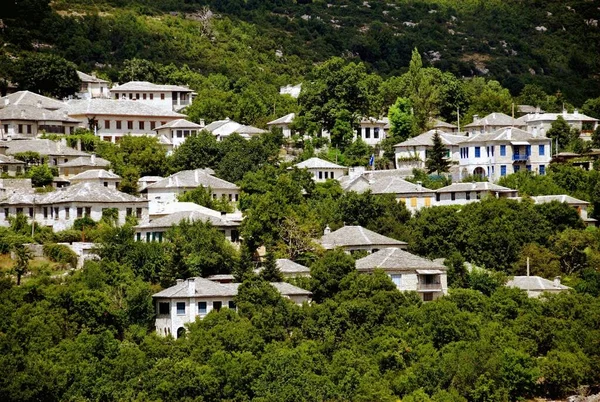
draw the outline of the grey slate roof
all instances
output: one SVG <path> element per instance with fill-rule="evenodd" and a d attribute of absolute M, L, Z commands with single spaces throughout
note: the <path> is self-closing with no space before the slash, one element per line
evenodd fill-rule
<path fill-rule="evenodd" d="M 491 133 L 479 133 L 470 137 L 466 137 L 462 143 L 470 143 L 493 142 L 497 141 L 500 142 L 523 141 L 530 141 L 549 140 L 545 135 L 534 135 L 534 133 L 529 132 L 513 127 L 504 127 L 506 128 L 501 128 Z"/>
<path fill-rule="evenodd" d="M 109 161 L 99 157 L 95 157 L 93 161 L 91 156 L 83 156 L 74 159 L 68 162 L 58 164 L 58 167 L 62 168 L 75 167 L 107 167 L 111 165 Z"/>
<path fill-rule="evenodd" d="M 533 201 L 537 204 L 546 203 L 554 201 L 575 205 L 589 205 L 589 202 L 582 200 L 576 198 L 568 195 L 545 195 L 543 196 L 535 196 L 531 197 Z"/>
<path fill-rule="evenodd" d="M 191 122 L 185 119 L 177 119 L 155 128 L 155 130 L 159 130 L 167 128 L 176 128 L 195 129 L 200 130 L 204 128 L 205 127 L 201 125 L 193 122 Z"/>
<path fill-rule="evenodd" d="M 192 90 L 187 87 L 174 85 L 166 85 L 156 84 L 145 81 L 131 81 L 126 83 L 116 86 L 111 89 L 111 92 L 143 91 L 150 92 L 192 92 Z"/>
<path fill-rule="evenodd" d="M 194 211 L 185 211 L 177 212 L 155 219 L 150 222 L 136 226 L 137 229 L 167 229 L 179 223 L 184 220 L 188 220 L 192 222 L 197 221 L 209 222 L 216 227 L 240 227 L 240 221 L 234 221 L 207 214 L 200 211 L 192 210 Z"/>
<path fill-rule="evenodd" d="M 0 154 L 0 165 L 25 165 L 25 162 L 24 162 L 13 157 L 9 155 L 4 155 Z"/>
<path fill-rule="evenodd" d="M 446 267 L 442 264 L 418 256 L 397 248 L 385 248 L 369 255 L 356 261 L 356 268 L 360 271 L 371 271 L 377 268 L 387 270 L 391 269 L 402 270 L 429 269 L 446 271 Z"/>
<path fill-rule="evenodd" d="M 332 249 L 338 247 L 367 246 L 396 247 L 402 247 L 407 245 L 407 243 L 384 236 L 360 226 L 345 226 L 324 236 L 319 240 L 322 246 L 327 249 Z"/>
<path fill-rule="evenodd" d="M 205 169 L 197 169 L 195 170 L 189 170 L 181 171 L 161 180 L 147 186 L 146 189 L 173 188 L 195 188 L 199 186 L 210 187 L 213 189 L 222 189 L 239 190 L 239 188 L 234 184 L 208 174 Z"/>
<path fill-rule="evenodd" d="M 433 193 L 434 191 L 424 187 L 397 177 L 383 177 L 385 178 L 378 179 L 368 185 L 373 194 L 402 194 L 425 193 Z"/>
<path fill-rule="evenodd" d="M 445 128 L 456 129 L 459 127 L 457 126 L 438 119 L 433 119 L 433 128 Z"/>
<path fill-rule="evenodd" d="M 52 204 L 76 202 L 104 203 L 108 204 L 119 203 L 132 203 L 137 204 L 142 203 L 147 204 L 147 200 L 124 193 L 110 187 L 104 187 L 102 184 L 93 182 L 81 182 L 71 186 L 62 188 L 46 194 L 35 202 L 39 204 Z"/>
<path fill-rule="evenodd" d="M 153 295 L 156 298 L 176 298 L 199 297 L 233 297 L 237 295 L 237 291 L 240 283 L 222 283 L 216 282 L 200 277 L 194 277 L 180 282 L 173 286 Z M 281 282 L 275 282 L 271 284 L 284 296 L 293 296 L 297 295 L 310 296 L 310 292 L 287 283 Z M 194 280 L 194 293 L 191 294 L 188 280 Z"/>
<path fill-rule="evenodd" d="M 98 179 L 117 180 L 121 179 L 120 176 L 112 172 L 102 169 L 91 169 L 73 176 L 68 179 L 72 182 L 77 181 L 81 181 Z"/>
<path fill-rule="evenodd" d="M 65 145 L 59 141 L 54 141 L 47 139 L 32 139 L 28 140 L 20 140 L 6 141 L 4 144 L 8 146 L 6 153 L 9 154 L 13 154 L 30 151 L 36 152 L 42 155 L 51 156 L 68 156 L 72 157 L 81 156 L 90 156 L 88 153 L 74 149 Z"/>
<path fill-rule="evenodd" d="M 73 100 L 67 101 L 67 111 L 70 116 L 79 116 L 110 115 L 133 116 L 181 118 L 186 116 L 172 111 L 169 111 L 140 102 L 131 100 L 123 100 L 105 99 L 93 98 L 95 99 L 77 100 Z"/>
<path fill-rule="evenodd" d="M 82 82 L 91 83 L 108 83 L 108 81 L 99 78 L 85 73 L 80 71 L 77 71 L 79 78 Z"/>
<path fill-rule="evenodd" d="M 467 140 L 465 139 L 469 138 L 463 135 L 445 133 L 440 130 L 430 130 L 426 132 L 415 137 L 410 138 L 400 143 L 394 145 L 394 147 L 405 147 L 428 146 L 433 146 L 433 138 L 436 132 L 437 131 L 439 134 L 443 144 L 446 145 L 456 145 L 462 141 Z"/>
<path fill-rule="evenodd" d="M 464 126 L 466 128 L 476 127 L 491 126 L 498 126 L 502 127 L 515 126 L 520 126 L 524 125 L 518 119 L 514 119 L 510 116 L 503 113 L 497 113 L 495 112 L 490 114 L 471 123 Z"/>
<path fill-rule="evenodd" d="M 267 123 L 267 125 L 271 125 L 288 124 L 292 123 L 295 117 L 295 113 L 290 113 L 286 115 L 274 120 Z"/>
<path fill-rule="evenodd" d="M 27 105 L 9 105 L 0 108 L 0 120 L 13 120 L 34 121 L 43 122 L 47 121 L 69 123 L 78 123 L 81 121 L 70 117 L 60 110 L 51 110 L 40 107 Z"/>
<path fill-rule="evenodd" d="M 439 193 L 456 192 L 479 191 L 507 192 L 515 192 L 518 190 L 515 190 L 488 182 L 474 182 L 470 183 L 454 183 L 448 186 L 443 187 L 436 190 L 435 191 Z"/>
<path fill-rule="evenodd" d="M 276 262 L 277 266 L 283 275 L 296 274 L 310 274 L 310 269 L 305 266 L 288 259 L 277 259 Z"/>
<path fill-rule="evenodd" d="M 300 169 L 306 168 L 311 169 L 317 168 L 328 169 L 346 169 L 346 167 L 315 157 L 314 157 L 294 165 L 296 167 Z"/>
<path fill-rule="evenodd" d="M 42 109 L 55 110 L 65 108 L 65 103 L 61 101 L 28 91 L 19 91 L 1 98 L 0 99 L 0 107 L 4 107 L 8 99 L 9 105 L 14 105 L 23 106 L 23 105 L 36 107 L 40 104 Z"/>
<path fill-rule="evenodd" d="M 555 285 L 553 281 L 537 276 L 515 276 L 506 283 L 506 287 L 516 287 L 523 290 L 534 291 L 546 291 L 567 290 L 571 288 L 561 284 L 560 283 Z"/>
<path fill-rule="evenodd" d="M 531 122 L 554 121 L 560 116 L 566 121 L 575 122 L 584 121 L 595 122 L 600 121 L 597 119 L 578 112 L 574 113 L 568 113 L 537 113 L 527 114 L 517 119 L 524 125 Z"/>

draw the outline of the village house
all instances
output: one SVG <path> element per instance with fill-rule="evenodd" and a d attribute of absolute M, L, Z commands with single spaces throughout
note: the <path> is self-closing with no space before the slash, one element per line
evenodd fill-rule
<path fill-rule="evenodd" d="M 498 198 L 505 197 L 517 197 L 518 191 L 486 181 L 487 182 L 458 183 L 454 183 L 448 186 L 435 190 L 436 196 L 436 205 L 462 205 L 480 200 L 487 197 L 494 197 Z"/>
<path fill-rule="evenodd" d="M 126 100 L 120 101 L 109 99 L 89 99 L 85 100 L 67 100 L 67 108 L 69 116 L 81 121 L 81 128 L 92 128 L 95 134 L 104 141 L 116 143 L 125 135 L 144 136 L 156 136 L 155 128 L 184 117 L 185 115 L 139 102 Z"/>
<path fill-rule="evenodd" d="M 25 171 L 26 163 L 11 156 L 6 154 L 7 148 L 9 147 L 3 144 L 0 144 L 0 169 L 3 176 L 10 176 L 12 177 L 23 174 Z"/>
<path fill-rule="evenodd" d="M 85 172 L 89 170 L 106 169 L 110 168 L 110 163 L 108 160 L 98 157 L 94 154 L 87 156 L 82 156 L 63 163 L 58 163 L 59 175 L 65 178 Z"/>
<path fill-rule="evenodd" d="M 407 243 L 381 235 L 361 226 L 344 226 L 332 232 L 328 225 L 324 230 L 324 234 L 318 242 L 319 242 L 324 249 L 329 250 L 340 247 L 350 254 L 357 252 L 364 251 L 368 253 L 373 253 L 385 248 L 395 248 L 406 249 Z"/>
<path fill-rule="evenodd" d="M 267 131 L 251 126 L 243 125 L 227 118 L 226 119 L 214 121 L 204 127 L 205 130 L 213 134 L 218 141 L 221 141 L 225 138 L 233 134 L 237 134 L 246 139 L 248 139 L 266 132 Z"/>
<path fill-rule="evenodd" d="M 544 293 L 559 293 L 565 291 L 572 289 L 571 288 L 561 284 L 560 277 L 556 277 L 553 281 L 537 276 L 515 276 L 507 281 L 506 286 L 518 288 L 525 291 L 530 298 L 535 298 L 539 297 Z"/>
<path fill-rule="evenodd" d="M 293 122 L 295 117 L 295 113 L 291 113 L 272 121 L 268 122 L 267 125 L 270 129 L 273 128 L 277 128 L 281 129 L 284 138 L 288 138 L 292 137 L 295 133 L 290 127 Z"/>
<path fill-rule="evenodd" d="M 26 152 L 33 152 L 37 153 L 41 156 L 47 158 L 49 166 L 57 166 L 62 163 L 66 163 L 80 157 L 91 157 L 91 155 L 87 153 L 67 146 L 65 138 L 59 141 L 54 141 L 47 139 L 36 139 L 32 140 L 17 140 L 7 141 L 2 144 L 7 145 L 6 154 L 15 156 L 14 155 Z"/>
<path fill-rule="evenodd" d="M 155 130 L 160 142 L 165 148 L 167 150 L 167 154 L 171 154 L 175 149 L 185 142 L 186 139 L 190 137 L 195 136 L 204 129 L 204 121 L 201 121 L 201 124 L 194 123 L 184 119 L 177 119 L 155 128 Z"/>
<path fill-rule="evenodd" d="M 71 134 L 81 123 L 78 119 L 70 117 L 64 110 L 65 106 L 63 102 L 27 91 L 20 91 L 0 98 L 0 138 L 5 140 L 10 139 L 32 139 L 44 133 Z"/>
<path fill-rule="evenodd" d="M 449 134 L 455 134 L 459 135 L 459 127 L 456 125 L 437 119 L 432 119 L 432 123 L 430 126 L 433 131 L 437 130 L 437 131 Z"/>
<path fill-rule="evenodd" d="M 164 205 L 177 201 L 177 196 L 200 186 L 211 189 L 213 199 L 224 199 L 230 202 L 237 202 L 239 199 L 240 188 L 234 184 L 213 176 L 203 169 L 181 171 L 147 186 L 141 192 L 146 195 L 149 202 L 150 215 L 162 209 Z"/>
<path fill-rule="evenodd" d="M 459 149 L 459 143 L 467 138 L 463 135 L 451 134 L 434 129 L 402 142 L 394 145 L 395 157 L 395 164 L 397 169 L 407 166 L 413 168 L 424 169 L 426 160 L 428 159 L 429 153 L 433 148 L 433 139 L 436 132 L 439 134 L 440 138 L 446 149 L 446 159 L 452 163 L 458 163 L 460 158 Z"/>
<path fill-rule="evenodd" d="M 461 180 L 468 176 L 486 177 L 491 181 L 496 181 L 501 177 L 523 170 L 531 171 L 541 175 L 546 174 L 546 169 L 551 159 L 551 140 L 543 135 L 529 132 L 511 127 L 506 127 L 490 133 L 474 134 L 460 143 L 459 177 Z"/>
<path fill-rule="evenodd" d="M 343 166 L 315 157 L 308 159 L 293 166 L 299 169 L 305 169 L 311 173 L 315 182 L 324 182 L 330 179 L 336 180 L 345 175 L 347 168 Z"/>
<path fill-rule="evenodd" d="M 118 175 L 110 171 L 102 169 L 91 169 L 80 173 L 73 176 L 69 177 L 69 181 L 72 185 L 83 182 L 96 183 L 101 185 L 107 187 L 118 189 L 122 178 Z"/>
<path fill-rule="evenodd" d="M 375 269 L 380 269 L 390 276 L 391 280 L 400 291 L 413 291 L 417 292 L 423 301 L 432 301 L 448 293 L 447 278 L 447 268 L 442 264 L 412 254 L 398 248 L 385 248 L 356 261 L 356 267 L 359 272 L 372 274 Z"/>
<path fill-rule="evenodd" d="M 583 221 L 587 226 L 597 226 L 597 220 L 593 218 L 588 217 L 587 209 L 589 205 L 589 202 L 578 199 L 568 195 L 546 195 L 542 196 L 534 196 L 530 197 L 536 205 L 537 204 L 548 203 L 556 201 L 556 202 L 565 203 L 570 206 L 574 208 Z M 520 200 L 523 198 L 521 197 L 515 197 L 515 199 Z"/>
<path fill-rule="evenodd" d="M 179 111 L 188 106 L 192 103 L 195 93 L 189 87 L 173 85 L 161 85 L 143 81 L 132 81 L 119 85 L 115 85 L 110 91 L 112 98 L 116 100 L 124 100 L 135 101 L 139 103 L 144 104 L 166 111 Z"/>
<path fill-rule="evenodd" d="M 153 241 L 162 242 L 166 232 L 174 226 L 185 220 L 191 222 L 199 221 L 208 222 L 225 236 L 226 239 L 235 244 L 239 243 L 240 239 L 239 228 L 241 224 L 241 215 L 233 215 L 217 212 L 204 207 L 199 210 L 183 211 L 171 213 L 152 220 L 149 222 L 141 224 L 135 227 L 135 237 L 136 241 L 155 242 Z"/>
<path fill-rule="evenodd" d="M 109 82 L 105 80 L 98 78 L 93 72 L 91 75 L 84 73 L 80 71 L 76 71 L 81 82 L 80 90 L 76 96 L 81 99 L 100 98 L 110 98 Z"/>
<path fill-rule="evenodd" d="M 503 113 L 494 112 L 482 118 L 477 115 L 473 115 L 473 122 L 464 126 L 464 129 L 469 137 L 478 134 L 492 133 L 500 129 L 507 127 L 513 127 L 522 129 L 526 129 L 527 125 L 518 119 L 516 119 Z"/>
<path fill-rule="evenodd" d="M 5 194 L 4 198 L 0 199 L 0 226 L 10 226 L 8 218 L 18 214 L 24 214 L 40 225 L 50 227 L 55 231 L 70 229 L 73 225 L 75 220 L 87 216 L 97 222 L 104 217 L 114 219 L 117 224 L 122 225 L 126 222 L 126 217 L 131 215 L 136 217 L 141 222 L 148 222 L 148 205 L 147 200 L 129 195 L 110 187 L 106 187 L 97 183 L 87 183 L 83 182 L 48 193 L 40 193 L 20 191 Z"/>
<path fill-rule="evenodd" d="M 236 309 L 235 299 L 240 283 L 222 283 L 199 277 L 185 279 L 178 279 L 175 285 L 153 295 L 157 315 L 155 321 L 156 333 L 162 336 L 173 336 L 179 338 L 185 334 L 187 324 L 203 318 L 212 311 L 218 311 L 223 308 Z M 305 302 L 309 302 L 312 294 L 308 291 L 284 282 L 275 282 L 270 284 L 284 297 L 299 305 Z"/>
<path fill-rule="evenodd" d="M 521 124 L 526 125 L 528 131 L 535 133 L 539 135 L 545 136 L 552 125 L 557 119 L 560 116 L 566 121 L 569 126 L 580 131 L 580 137 L 585 140 L 591 140 L 591 136 L 593 132 L 598 126 L 599 120 L 581 113 L 576 110 L 572 113 L 568 113 L 566 110 L 561 113 L 538 113 L 540 112 L 526 114 L 518 119 Z"/>
<path fill-rule="evenodd" d="M 387 118 L 383 118 L 363 117 L 359 123 L 359 124 L 354 135 L 354 140 L 359 138 L 363 140 L 367 145 L 373 146 L 377 145 L 383 141 L 387 137 L 385 127 L 389 122 Z"/>

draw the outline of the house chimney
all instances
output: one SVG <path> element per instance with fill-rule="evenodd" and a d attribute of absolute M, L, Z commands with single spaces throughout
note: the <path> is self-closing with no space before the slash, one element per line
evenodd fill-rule
<path fill-rule="evenodd" d="M 77 140 L 77 150 L 80 151 L 82 150 L 82 145 L 81 138 L 80 138 L 78 139 Z"/>
<path fill-rule="evenodd" d="M 204 119 L 200 119 L 200 126 L 205 127 L 205 121 Z"/>
<path fill-rule="evenodd" d="M 561 280 L 560 276 L 556 276 L 553 281 L 553 283 L 555 287 L 559 287 L 561 284 Z"/>
<path fill-rule="evenodd" d="M 25 110 L 21 110 L 21 118 L 24 119 L 26 115 L 26 111 Z"/>
<path fill-rule="evenodd" d="M 327 225 L 325 229 L 324 230 L 324 235 L 327 235 L 331 233 L 331 230 L 329 226 Z"/>
<path fill-rule="evenodd" d="M 172 186 L 173 184 L 173 179 L 170 175 L 168 178 L 168 186 Z"/>
<path fill-rule="evenodd" d="M 195 284 L 195 278 L 189 278 L 187 279 L 188 287 L 188 295 L 193 296 L 191 295 L 195 295 L 196 291 Z"/>
<path fill-rule="evenodd" d="M 530 275 L 530 260 L 528 256 L 526 261 L 527 265 L 527 277 L 531 276 Z"/>
<path fill-rule="evenodd" d="M 567 115 L 567 110 L 565 109 L 564 108 L 562 113 L 564 117 L 565 116 Z"/>
<path fill-rule="evenodd" d="M 420 191 L 422 190 L 422 181 L 418 181 L 416 182 L 417 190 Z"/>
<path fill-rule="evenodd" d="M 511 140 L 512 136 L 512 128 L 507 128 L 507 139 L 510 140 Z"/>
<path fill-rule="evenodd" d="M 195 169 L 194 172 L 194 177 L 195 183 L 198 183 L 199 179 L 198 169 Z"/>
<path fill-rule="evenodd" d="M 42 108 L 42 104 L 41 100 L 38 100 L 36 104 L 37 108 Z"/>
<path fill-rule="evenodd" d="M 4 102 L 4 106 L 8 106 L 10 104 L 10 100 L 9 98 L 5 98 Z"/>
<path fill-rule="evenodd" d="M 96 161 L 96 156 L 93 152 L 91 155 L 91 160 L 90 160 L 92 165 L 95 165 Z"/>
<path fill-rule="evenodd" d="M 178 284 L 180 284 L 184 282 L 184 280 L 182 279 L 177 279 L 176 282 Z"/>
<path fill-rule="evenodd" d="M 222 218 L 226 217 L 226 212 L 225 211 L 221 211 L 220 213 Z"/>
<path fill-rule="evenodd" d="M 574 109 L 574 115 L 578 115 L 579 114 L 578 109 Z"/>
<path fill-rule="evenodd" d="M 478 114 L 474 114 L 476 115 L 473 115 L 473 122 L 476 122 L 474 123 L 478 122 L 479 118 Z"/>

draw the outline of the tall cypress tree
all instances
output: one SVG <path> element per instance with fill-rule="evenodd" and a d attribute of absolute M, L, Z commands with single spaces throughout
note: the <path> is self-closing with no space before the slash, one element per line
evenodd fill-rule
<path fill-rule="evenodd" d="M 261 277 L 265 280 L 269 282 L 279 282 L 283 281 L 283 276 L 280 270 L 277 266 L 275 256 L 272 251 L 268 251 L 266 254 L 262 272 L 261 273 Z"/>
<path fill-rule="evenodd" d="M 438 172 L 436 173 L 438 174 L 450 171 L 449 170 L 450 164 L 446 158 L 447 151 L 438 132 L 436 131 L 433 137 L 433 146 L 426 161 L 426 165 L 428 173 Z"/>

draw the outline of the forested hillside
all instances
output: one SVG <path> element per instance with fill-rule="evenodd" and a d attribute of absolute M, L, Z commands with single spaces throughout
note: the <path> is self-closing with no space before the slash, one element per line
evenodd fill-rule
<path fill-rule="evenodd" d="M 363 61 L 375 72 L 383 76 L 397 75 L 407 68 L 413 47 L 418 48 L 428 64 L 461 77 L 481 75 L 498 80 L 515 95 L 528 83 L 538 84 L 551 94 L 561 91 L 575 105 L 600 94 L 600 57 L 597 50 L 600 46 L 599 9 L 594 1 L 523 1 L 517 0 L 497 1 L 399 0 L 387 2 L 371 1 L 338 1 L 334 2 L 277 0 L 264 1 L 184 0 L 153 1 L 149 0 L 99 0 L 92 2 L 80 0 L 25 0 L 9 4 L 2 12 L 3 24 L 0 39 L 4 44 L 2 55 L 4 62 L 22 51 L 39 51 L 55 53 L 75 63 L 83 70 L 100 69 L 116 82 L 124 62 L 129 59 L 140 58 L 163 64 L 188 65 L 190 69 L 204 74 L 219 73 L 244 85 L 249 82 L 271 85 L 294 83 L 310 70 L 312 64 L 336 56 Z"/>

